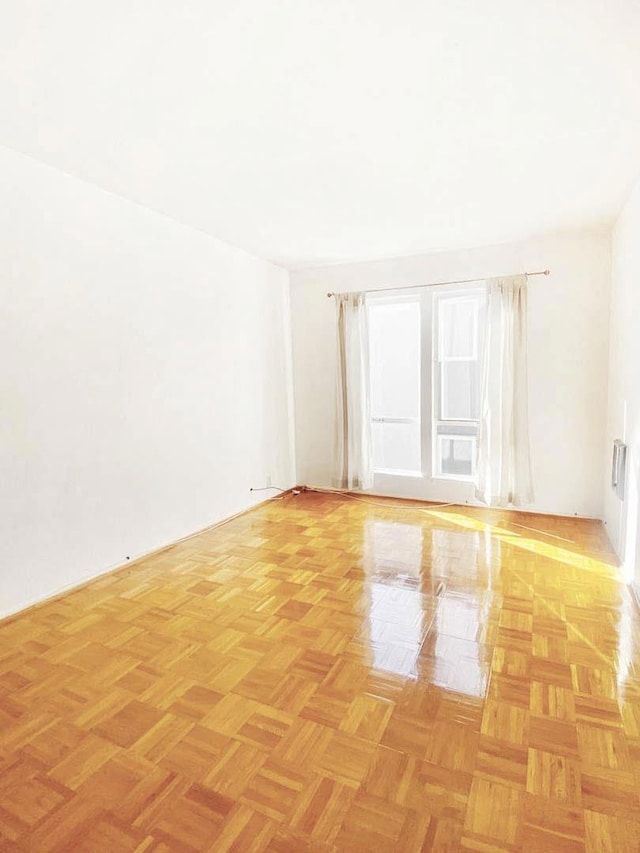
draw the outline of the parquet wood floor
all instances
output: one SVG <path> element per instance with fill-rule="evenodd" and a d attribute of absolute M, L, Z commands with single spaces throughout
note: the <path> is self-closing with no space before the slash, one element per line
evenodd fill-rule
<path fill-rule="evenodd" d="M 0 836 L 6 851 L 388 851 L 451 850 L 534 851 L 640 851 L 640 617 L 615 568 L 601 523 L 464 509 L 369 504 L 339 496 L 305 493 L 266 504 L 227 524 L 0 623 Z"/>

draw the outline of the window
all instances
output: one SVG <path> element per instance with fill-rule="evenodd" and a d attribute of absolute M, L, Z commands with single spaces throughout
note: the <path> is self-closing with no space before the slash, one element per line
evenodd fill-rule
<path fill-rule="evenodd" d="M 475 291 L 460 294 L 442 293 L 434 296 L 434 320 L 433 341 L 434 363 L 433 401 L 434 475 L 438 477 L 465 480 L 472 480 L 474 476 L 480 411 L 480 317 L 482 306 L 482 291 Z"/>
<path fill-rule="evenodd" d="M 421 445 L 421 379 L 421 329 L 420 300 L 414 299 L 377 301 L 369 305 L 370 363 L 370 389 L 374 470 L 379 473 L 391 473 L 407 476 L 422 476 Z"/>
<path fill-rule="evenodd" d="M 384 477 L 419 478 L 426 477 L 470 481 L 474 476 L 479 419 L 480 387 L 481 320 L 484 288 L 470 290 L 416 291 L 410 294 L 374 295 L 368 299 L 369 327 L 371 411 L 374 472 Z"/>

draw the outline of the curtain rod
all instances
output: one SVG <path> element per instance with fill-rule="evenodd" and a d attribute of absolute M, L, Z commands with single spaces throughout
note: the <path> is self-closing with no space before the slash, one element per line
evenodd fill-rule
<path fill-rule="evenodd" d="M 366 293 L 378 293 L 399 290 L 407 290 L 421 288 L 472 283 L 483 281 L 491 277 L 484 277 L 482 278 L 474 278 L 463 280 L 456 280 L 436 282 L 429 283 L 404 287 L 376 288 L 360 291 Z M 551 273 L 549 269 L 525 273 L 526 277 L 542 275 L 547 276 Z M 338 295 L 334 292 L 328 292 L 326 297 L 332 297 Z"/>

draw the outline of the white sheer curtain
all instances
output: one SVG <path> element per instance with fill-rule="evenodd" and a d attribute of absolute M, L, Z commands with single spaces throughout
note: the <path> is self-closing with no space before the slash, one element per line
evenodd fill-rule
<path fill-rule="evenodd" d="M 487 504 L 495 506 L 521 506 L 531 503 L 534 498 L 531 470 L 528 422 L 527 333 L 527 276 L 522 275 L 488 280 L 487 287 L 480 420 L 476 485 L 476 497 Z"/>
<path fill-rule="evenodd" d="M 373 472 L 369 383 L 368 325 L 365 294 L 361 293 L 336 294 L 338 345 L 338 366 L 336 412 L 335 459 L 334 486 L 345 489 L 367 489 L 373 485 Z"/>

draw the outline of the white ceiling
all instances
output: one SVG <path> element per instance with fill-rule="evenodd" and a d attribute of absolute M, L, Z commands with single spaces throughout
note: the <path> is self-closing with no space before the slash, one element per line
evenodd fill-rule
<path fill-rule="evenodd" d="M 291 267 L 496 243 L 552 229 L 610 223 L 640 170 L 640 6 L 636 0 L 280 0 L 23 0 L 3 3 L 0 13 L 0 144 L 13 148 L 262 256 Z"/>

